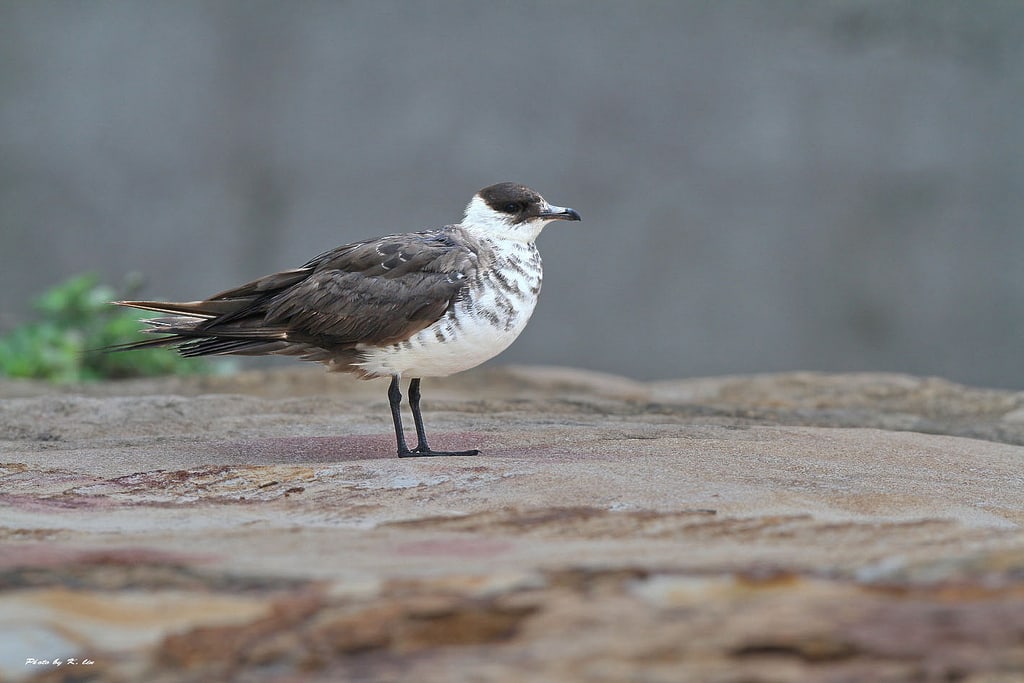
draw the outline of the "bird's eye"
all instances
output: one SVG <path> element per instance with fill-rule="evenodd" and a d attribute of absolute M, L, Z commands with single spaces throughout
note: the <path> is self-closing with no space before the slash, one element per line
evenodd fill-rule
<path fill-rule="evenodd" d="M 510 202 L 503 206 L 503 211 L 507 213 L 518 213 L 522 208 L 520 204 L 514 202 Z"/>

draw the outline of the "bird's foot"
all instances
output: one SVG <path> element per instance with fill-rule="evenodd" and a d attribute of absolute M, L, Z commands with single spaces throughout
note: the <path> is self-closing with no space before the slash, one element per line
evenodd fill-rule
<path fill-rule="evenodd" d="M 435 451 L 427 447 L 420 446 L 411 450 L 398 451 L 398 457 L 418 457 L 441 456 L 473 456 L 477 455 L 481 452 L 476 449 L 461 451 Z"/>

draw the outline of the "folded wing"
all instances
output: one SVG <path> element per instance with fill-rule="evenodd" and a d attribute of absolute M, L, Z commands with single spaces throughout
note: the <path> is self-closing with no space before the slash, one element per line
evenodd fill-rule
<path fill-rule="evenodd" d="M 452 229 L 406 234 L 342 246 L 316 257 L 301 268 L 275 273 L 201 301 L 187 302 L 122 301 L 116 304 L 170 314 L 150 321 L 146 332 L 164 335 L 158 338 L 126 345 L 118 348 L 173 346 L 184 356 L 285 353 L 320 361 L 353 348 L 358 344 L 383 345 L 403 341 L 442 317 L 477 270 L 476 252 Z"/>

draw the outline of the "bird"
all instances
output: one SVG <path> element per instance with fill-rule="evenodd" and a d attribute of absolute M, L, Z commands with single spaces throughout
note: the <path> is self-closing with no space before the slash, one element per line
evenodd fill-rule
<path fill-rule="evenodd" d="M 519 183 L 503 182 L 480 189 L 467 204 L 460 223 L 351 243 L 326 251 L 300 267 L 274 273 L 195 302 L 115 301 L 116 305 L 156 312 L 165 316 L 141 321 L 147 326 L 142 332 L 161 336 L 111 347 L 115 351 L 171 346 L 182 356 L 281 354 L 324 364 L 328 371 L 350 373 L 362 379 L 390 378 L 388 396 L 399 457 L 479 455 L 479 450 L 449 451 L 435 450 L 429 445 L 421 412 L 421 378 L 445 376 L 475 367 L 505 350 L 522 333 L 536 305 L 542 282 L 542 261 L 535 242 L 545 226 L 552 221 L 581 221 L 575 209 L 551 205 L 537 192 Z M 417 446 L 409 448 L 401 419 L 401 378 L 409 377 L 408 401 L 414 421 Z"/>

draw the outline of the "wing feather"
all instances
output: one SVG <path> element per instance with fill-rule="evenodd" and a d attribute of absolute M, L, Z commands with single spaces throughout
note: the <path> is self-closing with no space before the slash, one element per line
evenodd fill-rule
<path fill-rule="evenodd" d="M 450 226 L 440 230 L 406 234 L 350 244 L 323 253 L 300 268 L 272 274 L 198 302 L 121 301 L 117 304 L 171 314 L 151 321 L 147 332 L 169 335 L 134 346 L 171 345 L 188 355 L 224 354 L 299 353 L 318 360 L 327 357 L 316 350 L 343 351 L 361 343 L 379 345 L 405 340 L 442 317 L 480 267 L 479 244 L 456 227 Z"/>

